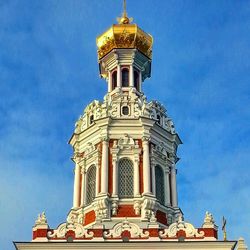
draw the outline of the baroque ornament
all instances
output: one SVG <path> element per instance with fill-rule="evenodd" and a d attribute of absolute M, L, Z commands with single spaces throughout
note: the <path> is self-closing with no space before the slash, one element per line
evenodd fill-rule
<path fill-rule="evenodd" d="M 184 231 L 186 235 L 186 237 L 202 237 L 204 236 L 204 232 L 203 231 L 199 233 L 198 230 L 199 229 L 194 228 L 194 226 L 193 225 L 182 220 L 182 216 L 180 216 L 178 222 L 172 223 L 168 228 L 161 231 L 159 233 L 160 238 L 168 238 L 177 237 L 178 232 L 180 231 Z"/>
<path fill-rule="evenodd" d="M 113 228 L 107 232 L 106 230 L 104 233 L 104 238 L 119 238 L 121 237 L 123 232 L 126 231 L 130 232 L 131 238 L 145 238 L 149 236 L 149 232 L 148 231 L 144 232 L 143 231 L 137 224 L 129 222 L 127 219 L 120 223 L 117 223 Z"/>

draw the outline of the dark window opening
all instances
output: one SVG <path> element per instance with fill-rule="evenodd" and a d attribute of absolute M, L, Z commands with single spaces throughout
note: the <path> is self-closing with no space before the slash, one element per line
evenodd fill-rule
<path fill-rule="evenodd" d="M 164 178 L 164 173 L 161 167 L 157 165 L 155 168 L 155 179 L 156 193 L 156 197 L 159 202 L 164 205 L 165 199 L 165 195 Z"/>
<path fill-rule="evenodd" d="M 128 106 L 124 106 L 123 108 L 122 106 L 122 114 L 125 115 L 129 115 L 129 110 Z"/>
<path fill-rule="evenodd" d="M 122 87 L 129 87 L 129 70 L 125 68 L 125 69 L 122 70 Z"/>
<path fill-rule="evenodd" d="M 90 118 L 90 125 L 93 124 L 94 120 L 94 115 L 91 115 Z"/>
<path fill-rule="evenodd" d="M 157 122 L 160 126 L 161 122 L 161 117 L 158 113 L 157 118 Z"/>
<path fill-rule="evenodd" d="M 134 86 L 139 92 L 139 73 L 136 71 L 134 71 Z"/>
<path fill-rule="evenodd" d="M 114 71 L 112 75 L 112 90 L 114 90 L 117 86 L 117 71 Z"/>

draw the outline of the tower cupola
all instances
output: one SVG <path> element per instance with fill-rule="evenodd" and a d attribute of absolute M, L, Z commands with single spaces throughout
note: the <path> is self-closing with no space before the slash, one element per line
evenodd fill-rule
<path fill-rule="evenodd" d="M 141 83 L 147 78 L 151 76 L 151 66 L 153 37 L 139 28 L 137 24 L 130 23 L 134 20 L 132 18 L 128 18 L 126 10 L 126 1 L 124 1 L 124 10 L 121 18 L 117 18 L 118 24 L 113 24 L 110 28 L 97 38 L 99 68 L 101 77 L 107 80 L 108 84 L 108 93 L 118 88 L 125 90 L 129 88 L 134 88 L 139 92 L 141 92 Z"/>

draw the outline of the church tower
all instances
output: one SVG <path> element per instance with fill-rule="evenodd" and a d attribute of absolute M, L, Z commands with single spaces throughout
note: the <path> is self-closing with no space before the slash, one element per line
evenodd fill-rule
<path fill-rule="evenodd" d="M 107 91 L 103 101 L 93 101 L 87 106 L 77 122 L 69 143 L 73 147 L 74 175 L 74 182 L 73 205 L 68 214 L 66 221 L 54 229 L 50 228 L 44 213 L 38 216 L 33 229 L 33 239 L 31 243 L 15 243 L 17 249 L 23 250 L 30 249 L 101 249 L 100 242 L 105 242 L 105 249 L 124 249 L 124 242 L 131 242 L 125 249 L 145 249 L 145 241 L 148 249 L 234 249 L 236 243 L 232 241 L 218 241 L 217 228 L 211 214 L 207 212 L 201 228 L 196 228 L 191 224 L 184 221 L 182 212 L 178 205 L 176 174 L 176 165 L 179 159 L 177 155 L 178 146 L 182 143 L 164 106 L 157 101 L 148 101 L 142 90 L 144 82 L 151 76 L 152 50 L 153 42 L 152 36 L 144 31 L 127 16 L 126 7 L 126 1 L 124 1 L 124 9 L 122 17 L 118 19 L 118 23 L 113 25 L 97 38 L 98 59 L 100 75 L 107 84 Z"/>
<path fill-rule="evenodd" d="M 161 227 L 165 227 L 175 221 L 181 214 L 177 201 L 176 178 L 177 149 L 181 141 L 174 129 L 173 123 L 167 114 L 163 105 L 156 101 L 148 102 L 142 91 L 142 84 L 151 74 L 152 50 L 153 40 L 152 36 L 145 32 L 137 25 L 132 23 L 132 19 L 127 17 L 125 8 L 122 17 L 118 19 L 118 24 L 114 24 L 110 28 L 97 38 L 98 56 L 100 75 L 108 83 L 107 92 L 103 102 L 94 101 L 88 105 L 80 119 L 77 121 L 75 130 L 70 142 L 74 151 L 73 160 L 75 164 L 74 196 L 73 207 L 69 215 L 78 220 L 81 218 L 85 226 L 95 227 L 100 224 L 106 229 L 110 229 L 118 222 L 129 218 L 138 226 L 146 229 L 152 224 Z"/>

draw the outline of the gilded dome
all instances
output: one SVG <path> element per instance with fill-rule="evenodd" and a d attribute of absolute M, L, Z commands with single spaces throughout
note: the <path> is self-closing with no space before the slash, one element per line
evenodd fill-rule
<path fill-rule="evenodd" d="M 103 58 L 107 54 L 114 49 L 127 48 L 133 48 L 137 49 L 147 57 L 152 58 L 152 53 L 153 37 L 149 34 L 145 32 L 141 29 L 135 24 L 130 24 L 130 20 L 127 16 L 123 16 L 123 17 L 119 19 L 119 24 L 114 24 L 105 32 L 97 38 L 98 56 L 99 59 Z"/>

